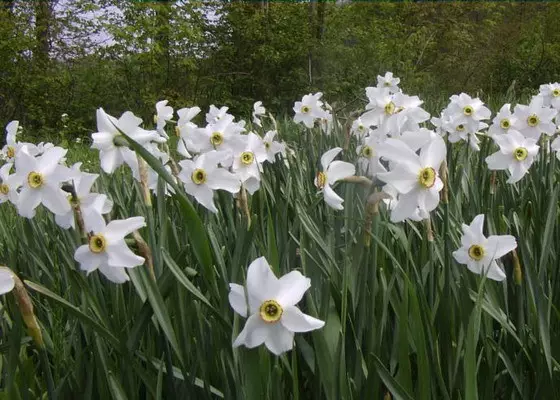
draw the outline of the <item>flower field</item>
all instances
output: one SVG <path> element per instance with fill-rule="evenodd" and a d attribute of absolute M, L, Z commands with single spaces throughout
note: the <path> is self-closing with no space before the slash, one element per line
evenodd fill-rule
<path fill-rule="evenodd" d="M 155 105 L 153 120 L 141 119 L 129 110 L 117 118 L 98 108 L 87 155 L 81 147 L 64 148 L 57 143 L 27 143 L 25 127 L 15 121 L 8 123 L 0 164 L 0 330 L 0 398 L 13 399 L 265 399 L 556 399 L 560 376 L 560 353 L 558 187 L 560 148 L 560 83 L 542 84 L 526 102 L 488 100 L 464 93 L 453 95 L 443 104 L 425 104 L 419 97 L 402 92 L 399 79 L 388 72 L 364 91 L 363 102 L 353 110 L 326 102 L 329 93 L 310 93 L 295 102 L 286 119 L 268 113 L 265 100 L 254 103 L 252 115 L 231 115 L 228 107 L 182 108 L 163 99 Z"/>

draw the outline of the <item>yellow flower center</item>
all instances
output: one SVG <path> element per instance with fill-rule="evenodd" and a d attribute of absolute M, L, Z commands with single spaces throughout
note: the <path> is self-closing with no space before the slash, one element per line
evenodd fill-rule
<path fill-rule="evenodd" d="M 509 129 L 511 125 L 510 120 L 506 118 L 505 118 L 500 121 L 500 127 L 503 129 Z"/>
<path fill-rule="evenodd" d="M 365 128 L 364 125 L 359 125 L 358 128 L 359 131 L 362 132 L 366 129 Z"/>
<path fill-rule="evenodd" d="M 279 321 L 281 317 L 283 312 L 283 308 L 281 306 L 277 301 L 273 300 L 266 300 L 261 304 L 259 312 L 261 317 L 264 322 L 269 323 L 275 323 Z"/>
<path fill-rule="evenodd" d="M 534 127 L 538 125 L 540 121 L 539 120 L 538 116 L 535 114 L 531 114 L 527 119 L 527 123 L 530 127 Z"/>
<path fill-rule="evenodd" d="M 34 189 L 40 188 L 44 183 L 44 180 L 43 175 L 37 172 L 33 171 L 33 172 L 29 173 L 27 179 L 27 181 L 30 187 Z"/>
<path fill-rule="evenodd" d="M 436 172 L 433 168 L 429 167 L 428 167 L 421 169 L 418 179 L 420 185 L 427 189 L 432 187 L 435 183 L 436 179 Z"/>
<path fill-rule="evenodd" d="M 459 124 L 456 128 L 456 131 L 461 132 L 462 132 L 466 129 L 465 128 L 463 124 Z"/>
<path fill-rule="evenodd" d="M 249 165 L 253 163 L 254 159 L 254 155 L 252 152 L 248 151 L 241 153 L 241 162 L 246 165 Z"/>
<path fill-rule="evenodd" d="M 268 150 L 269 150 L 271 146 L 270 142 L 264 142 L 265 149 Z"/>
<path fill-rule="evenodd" d="M 90 237 L 89 242 L 89 247 L 90 251 L 97 254 L 102 252 L 105 251 L 107 245 L 106 240 L 104 236 L 100 234 L 96 235 L 94 235 Z"/>
<path fill-rule="evenodd" d="M 515 159 L 518 161 L 522 161 L 526 159 L 528 155 L 528 152 L 526 148 L 522 147 L 519 147 L 515 149 L 513 154 Z"/>
<path fill-rule="evenodd" d="M 387 115 L 392 115 L 395 111 L 395 105 L 393 102 L 389 102 L 386 106 L 385 104 L 384 110 Z"/>
<path fill-rule="evenodd" d="M 361 152 L 362 156 L 368 158 L 372 156 L 373 152 L 372 148 L 370 146 L 364 145 L 362 148 Z"/>
<path fill-rule="evenodd" d="M 15 157 L 15 148 L 12 146 L 8 146 L 7 149 L 7 154 L 6 154 L 9 159 L 10 157 L 10 159 Z"/>
<path fill-rule="evenodd" d="M 300 113 L 306 114 L 310 112 L 310 107 L 306 105 L 303 105 L 300 110 L 302 112 Z"/>
<path fill-rule="evenodd" d="M 474 110 L 472 106 L 468 105 L 464 107 L 463 110 L 464 115 L 469 116 L 471 116 L 474 112 Z"/>
<path fill-rule="evenodd" d="M 7 195 L 9 193 L 9 189 L 8 185 L 4 184 L 0 184 L 0 194 Z"/>
<path fill-rule="evenodd" d="M 192 174 L 191 177 L 192 180 L 195 184 L 200 185 L 206 182 L 207 177 L 206 172 L 202 169 L 195 169 Z"/>
<path fill-rule="evenodd" d="M 223 142 L 223 137 L 222 133 L 218 132 L 213 132 L 210 138 L 210 141 L 213 146 L 218 146 L 222 144 Z"/>
<path fill-rule="evenodd" d="M 180 128 L 177 126 L 175 126 L 175 135 L 178 137 L 180 137 Z"/>
<path fill-rule="evenodd" d="M 558 87 L 556 90 L 555 88 L 552 92 L 552 96 L 555 97 L 559 97 L 560 95 L 560 90 Z"/>
<path fill-rule="evenodd" d="M 322 189 L 323 189 L 327 181 L 327 177 L 325 173 L 323 172 L 318 172 L 316 178 L 316 184 L 317 188 Z"/>
<path fill-rule="evenodd" d="M 389 87 L 391 86 L 391 82 L 389 81 L 385 81 L 384 86 Z"/>
<path fill-rule="evenodd" d="M 482 260 L 485 254 L 484 248 L 482 246 L 478 245 L 473 245 L 469 247 L 468 253 L 471 259 L 478 261 Z"/>

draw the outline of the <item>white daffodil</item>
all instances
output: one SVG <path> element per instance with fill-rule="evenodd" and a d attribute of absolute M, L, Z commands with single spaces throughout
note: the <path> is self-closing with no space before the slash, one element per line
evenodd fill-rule
<path fill-rule="evenodd" d="M 308 128 L 313 128 L 315 121 L 322 118 L 326 116 L 326 111 L 322 108 L 323 102 L 319 100 L 322 96 L 322 92 L 317 93 L 304 95 L 301 101 L 295 102 L 293 109 L 295 113 L 294 120 L 295 123 L 299 123 L 301 122 Z"/>
<path fill-rule="evenodd" d="M 326 111 L 325 112 L 323 116 L 323 117 L 319 119 L 319 124 L 321 128 L 322 132 L 328 136 L 330 135 L 333 129 L 333 116 L 330 112 Z"/>
<path fill-rule="evenodd" d="M 17 174 L 10 174 L 13 164 L 9 163 L 4 165 L 0 169 L 0 204 L 9 201 L 14 205 L 17 205 L 19 195 L 17 191 L 18 183 Z"/>
<path fill-rule="evenodd" d="M 129 249 L 125 241 L 125 236 L 145 226 L 146 226 L 144 217 L 134 217 L 123 220 L 115 220 L 106 224 L 102 216 L 95 212 L 83 219 L 88 221 L 85 227 L 89 233 L 88 238 L 88 244 L 82 245 L 75 251 L 74 258 L 80 264 L 80 268 L 89 274 L 98 269 L 106 278 L 115 283 L 123 283 L 130 280 L 124 268 L 131 268 L 144 264 L 144 258 L 136 255 Z"/>
<path fill-rule="evenodd" d="M 381 141 L 378 137 L 374 136 L 366 136 L 364 139 L 363 144 L 358 146 L 356 151 L 358 156 L 358 164 L 363 172 L 365 174 L 372 177 L 376 176 L 376 174 L 382 172 L 386 172 L 386 170 L 380 162 L 379 154 L 378 156 L 377 151 L 377 147 Z"/>
<path fill-rule="evenodd" d="M 556 137 L 552 142 L 550 146 L 551 150 L 555 152 L 557 159 L 560 160 L 560 137 Z"/>
<path fill-rule="evenodd" d="M 266 133 L 263 139 L 264 146 L 266 151 L 266 156 L 267 156 L 266 160 L 271 163 L 274 163 L 276 159 L 276 154 L 281 154 L 284 158 L 286 151 L 286 146 L 284 142 L 279 142 L 273 141 L 278 131 L 272 130 Z"/>
<path fill-rule="evenodd" d="M 339 161 L 333 161 L 336 156 L 342 151 L 342 148 L 336 147 L 324 153 L 321 158 L 322 171 L 318 172 L 314 181 L 315 185 L 323 194 L 325 202 L 331 207 L 337 210 L 343 210 L 343 199 L 335 193 L 331 186 L 336 182 L 347 177 L 355 175 L 356 169 L 354 165 L 347 162 Z"/>
<path fill-rule="evenodd" d="M 156 103 L 156 114 L 154 117 L 154 121 L 156 124 L 156 128 L 158 132 L 163 138 L 167 139 L 169 138 L 164 128 L 167 121 L 170 121 L 173 117 L 173 109 L 171 106 L 167 106 L 168 100 L 163 100 Z"/>
<path fill-rule="evenodd" d="M 178 134 L 179 138 L 177 145 L 177 151 L 183 156 L 187 158 L 191 158 L 191 154 L 189 153 L 188 148 L 192 149 L 196 147 L 192 142 L 192 132 L 199 127 L 190 121 L 200 113 L 201 109 L 197 106 L 190 108 L 183 108 L 177 111 L 179 118 L 177 123 L 176 132 Z"/>
<path fill-rule="evenodd" d="M 67 195 L 61 188 L 61 183 L 67 181 L 70 177 L 69 168 L 59 165 L 59 163 L 68 151 L 56 146 L 46 151 L 43 155 L 36 157 L 31 156 L 24 148 L 18 153 L 15 160 L 17 183 L 22 186 L 17 205 L 19 214 L 27 218 L 34 218 L 36 207 L 41 203 L 48 209 L 55 214 L 66 214 L 70 209 L 70 203 L 68 202 Z"/>
<path fill-rule="evenodd" d="M 528 138 L 515 130 L 511 129 L 507 134 L 497 135 L 493 136 L 493 140 L 499 145 L 500 150 L 486 158 L 486 162 L 490 170 L 509 170 L 510 176 L 506 183 L 516 183 L 527 173 L 535 158 L 540 147 L 536 144 L 538 139 Z"/>
<path fill-rule="evenodd" d="M 16 136 L 18 132 L 19 125 L 19 121 L 11 121 L 6 127 L 6 143 L 0 152 L 1 158 L 8 162 L 13 162 L 15 158 L 16 154 L 19 149 L 20 145 L 16 142 Z"/>
<path fill-rule="evenodd" d="M 268 350 L 274 354 L 279 355 L 293 348 L 294 333 L 307 332 L 322 328 L 325 322 L 303 313 L 296 305 L 302 298 L 311 285 L 310 279 L 305 277 L 299 271 L 293 271 L 283 276 L 279 280 L 273 273 L 267 261 L 263 256 L 252 262 L 248 268 L 246 288 L 240 285 L 232 283 L 230 285 L 229 302 L 234 311 L 243 317 L 248 318 L 243 329 L 233 343 L 233 348 L 243 345 L 249 348 L 257 347 L 264 343 Z"/>
<path fill-rule="evenodd" d="M 420 124 L 426 121 L 430 118 L 430 114 L 420 107 L 424 102 L 417 96 L 410 96 L 398 91 L 392 97 L 392 102 L 395 108 L 390 107 L 386 112 L 387 118 L 384 119 L 381 127 L 389 134 L 394 137 L 405 131 L 415 131 L 420 129 Z M 387 114 L 387 111 L 392 111 L 392 114 Z"/>
<path fill-rule="evenodd" d="M 252 177 L 260 181 L 260 165 L 267 159 L 267 155 L 265 145 L 263 141 L 259 136 L 252 132 L 247 135 L 243 136 L 244 146 L 234 154 L 232 167 L 232 171 L 236 174 L 242 183 L 243 183 Z"/>
<path fill-rule="evenodd" d="M 479 131 L 488 127 L 486 123 L 478 121 L 478 127 L 474 131 L 470 130 L 469 125 L 465 124 L 464 118 L 455 116 L 448 120 L 444 124 L 444 128 L 449 134 L 448 138 L 450 143 L 456 143 L 462 140 L 467 141 L 469 145 L 472 149 L 476 151 L 480 151 L 479 145 L 480 141 L 476 135 Z"/>
<path fill-rule="evenodd" d="M 107 173 L 112 173 L 118 167 L 124 163 L 128 164 L 133 169 L 137 169 L 137 161 L 136 154 L 124 144 L 114 140 L 123 132 L 141 145 L 144 145 L 152 141 L 162 141 L 161 136 L 155 131 L 147 131 L 138 126 L 143 122 L 131 112 L 125 112 L 118 120 L 106 113 L 102 108 L 97 110 L 97 126 L 98 132 L 92 134 L 93 143 L 91 147 L 99 150 L 101 167 Z"/>
<path fill-rule="evenodd" d="M 543 97 L 543 106 L 550 106 L 557 110 L 560 110 L 560 83 L 556 82 L 557 83 L 553 83 L 545 84 L 540 86 L 539 96 Z"/>
<path fill-rule="evenodd" d="M 491 136 L 501 134 L 505 134 L 511 129 L 514 124 L 515 118 L 511 111 L 511 105 L 508 103 L 502 106 L 496 117 L 492 120 L 492 124 L 488 130 L 488 135 Z"/>
<path fill-rule="evenodd" d="M 385 121 L 388 118 L 395 113 L 397 109 L 393 100 L 393 94 L 387 87 L 367 87 L 366 92 L 369 102 L 366 106 L 366 112 L 360 117 L 364 124 L 368 126 L 381 126 Z"/>
<path fill-rule="evenodd" d="M 260 127 L 262 127 L 262 121 L 261 123 L 260 117 L 261 117 L 265 116 L 266 110 L 264 106 L 262 106 L 262 101 L 258 101 L 254 103 L 253 107 L 253 111 L 252 115 L 253 119 L 253 123 Z"/>
<path fill-rule="evenodd" d="M 481 100 L 477 98 L 472 98 L 468 95 L 464 93 L 451 96 L 450 103 L 444 113 L 454 120 L 454 125 L 463 124 L 467 132 L 476 133 L 480 128 L 480 121 L 489 119 L 491 115 L 491 111 L 487 108 Z"/>
<path fill-rule="evenodd" d="M 378 75 L 377 78 L 377 87 L 380 88 L 386 88 L 390 90 L 391 92 L 395 93 L 400 91 L 399 87 L 398 86 L 400 82 L 400 78 L 394 77 L 392 72 L 386 72 L 384 76 Z"/>
<path fill-rule="evenodd" d="M 439 168 L 446 155 L 446 147 L 444 142 L 438 135 L 426 145 L 420 149 L 420 155 L 416 154 L 404 141 L 390 138 L 378 146 L 378 154 L 391 162 L 391 167 L 389 172 L 377 174 L 378 178 L 394 187 L 400 194 L 397 206 L 391 211 L 391 222 L 399 222 L 411 217 L 419 207 L 422 218 L 436 208 L 439 202 L 439 192 L 443 187 L 443 183 L 439 177 Z"/>
<path fill-rule="evenodd" d="M 528 138 L 539 139 L 542 133 L 544 133 L 550 136 L 554 134 L 557 126 L 551 121 L 555 118 L 557 111 L 549 107 L 545 107 L 543 103 L 544 99 L 540 96 L 534 96 L 528 106 L 519 104 L 515 106 L 514 111 L 515 120 L 512 127 Z"/>
<path fill-rule="evenodd" d="M 5 267 L 0 267 L 0 296 L 9 292 L 14 288 L 15 284 L 15 282 L 13 276 L 13 272 L 9 269 Z"/>
<path fill-rule="evenodd" d="M 79 206 L 86 226 L 91 225 L 87 219 L 92 213 L 105 214 L 110 212 L 114 203 L 107 198 L 106 194 L 90 193 L 91 189 L 95 181 L 99 175 L 79 171 L 81 163 L 77 163 L 71 169 L 74 174 L 72 180 L 76 197 L 74 198 L 69 194 L 67 195 L 70 202 L 71 206 Z M 66 229 L 75 227 L 74 209 L 70 209 L 66 214 L 55 215 L 55 221 L 62 228 Z"/>
<path fill-rule="evenodd" d="M 186 192 L 194 197 L 202 205 L 214 213 L 218 212 L 213 200 L 214 190 L 222 189 L 232 193 L 237 193 L 240 189 L 241 182 L 238 177 L 225 169 L 218 166 L 222 159 L 228 155 L 223 152 L 211 151 L 200 155 L 193 160 L 184 160 L 179 163 L 182 169 L 177 177 L 183 182 Z"/>
<path fill-rule="evenodd" d="M 225 118 L 229 118 L 234 119 L 232 115 L 227 113 L 227 112 L 229 108 L 225 106 L 224 106 L 220 108 L 219 109 L 212 104 L 209 108 L 209 112 L 206 115 L 206 120 L 208 124 L 213 124 Z"/>
<path fill-rule="evenodd" d="M 392 197 L 388 199 L 383 199 L 383 201 L 387 206 L 387 208 L 391 211 L 397 207 L 399 200 L 400 193 L 390 184 L 387 184 L 382 187 L 382 191 Z M 420 213 L 420 209 L 417 207 L 414 213 L 407 218 L 411 220 L 417 222 L 423 219 Z"/>
<path fill-rule="evenodd" d="M 497 265 L 496 260 L 513 250 L 518 246 L 514 237 L 510 235 L 494 235 L 486 238 L 483 233 L 484 215 L 482 214 L 476 216 L 470 225 L 462 224 L 463 234 L 461 238 L 461 248 L 452 253 L 456 261 L 461 264 L 466 264 L 468 269 L 474 273 L 479 274 L 486 274 L 488 278 L 498 281 L 504 280 L 506 276 L 503 270 Z"/>
<path fill-rule="evenodd" d="M 194 152 L 204 153 L 212 150 L 225 151 L 232 153 L 239 149 L 243 144 L 240 135 L 244 130 L 241 126 L 233 121 L 234 117 L 229 114 L 216 122 L 208 124 L 206 127 L 192 130 L 191 135 L 191 141 L 186 143 L 193 147 L 188 149 Z M 231 156 L 228 162 L 226 159 L 222 164 L 229 167 L 231 164 Z"/>
<path fill-rule="evenodd" d="M 351 128 L 351 133 L 359 139 L 360 139 L 367 135 L 369 131 L 369 127 L 367 127 L 364 123 L 361 118 L 359 118 L 354 121 L 353 122 Z"/>

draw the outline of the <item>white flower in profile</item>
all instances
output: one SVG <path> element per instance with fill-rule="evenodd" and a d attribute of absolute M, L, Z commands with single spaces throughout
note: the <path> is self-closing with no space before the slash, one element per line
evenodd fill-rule
<path fill-rule="evenodd" d="M 156 114 L 154 117 L 154 121 L 156 124 L 156 128 L 159 134 L 166 139 L 169 138 L 164 128 L 166 124 L 166 122 L 172 120 L 173 116 L 173 108 L 167 105 L 169 100 L 163 100 L 156 103 Z"/>
<path fill-rule="evenodd" d="M 544 106 L 543 101 L 545 100 L 540 96 L 534 96 L 529 105 L 515 105 L 514 112 L 515 120 L 513 124 L 513 129 L 517 130 L 526 137 L 530 138 L 539 139 L 542 133 L 544 133 L 550 136 L 554 134 L 557 126 L 551 121 L 555 118 L 557 111 L 549 107 Z"/>
<path fill-rule="evenodd" d="M 557 110 L 560 110 L 560 83 L 556 82 L 554 83 L 545 84 L 540 86 L 539 96 L 543 97 L 543 106 L 550 106 Z"/>
<path fill-rule="evenodd" d="M 295 113 L 294 120 L 295 123 L 299 123 L 301 122 L 308 128 L 313 128 L 315 121 L 322 118 L 326 115 L 326 111 L 322 108 L 323 102 L 319 100 L 322 96 L 322 92 L 317 93 L 304 95 L 301 101 L 295 102 L 293 109 Z"/>
<path fill-rule="evenodd" d="M 216 123 L 222 119 L 231 117 L 231 120 L 235 119 L 232 115 L 227 113 L 228 109 L 227 105 L 220 108 L 219 109 L 212 104 L 209 108 L 209 112 L 206 115 L 206 121 L 208 124 L 212 124 Z"/>
<path fill-rule="evenodd" d="M 390 172 L 378 173 L 377 178 L 395 187 L 399 194 L 398 203 L 391 213 L 391 222 L 399 222 L 411 217 L 419 207 L 420 215 L 424 217 L 428 213 L 436 208 L 439 203 L 439 193 L 442 189 L 443 185 L 438 172 L 442 163 L 446 156 L 446 147 L 442 138 L 435 135 L 425 146 L 420 149 L 420 155 L 416 154 L 404 141 L 390 138 L 378 146 L 378 154 L 390 162 Z"/>
<path fill-rule="evenodd" d="M 483 233 L 484 215 L 481 214 L 476 216 L 470 225 L 462 224 L 463 234 L 461 238 L 461 247 L 452 253 L 456 261 L 461 264 L 466 264 L 468 269 L 475 274 L 486 274 L 489 279 L 500 281 L 506 279 L 506 275 L 495 261 L 517 247 L 516 239 L 510 235 L 493 235 L 486 238 Z"/>
<path fill-rule="evenodd" d="M 253 111 L 252 115 L 253 119 L 253 123 L 260 127 L 262 127 L 262 121 L 261 123 L 260 117 L 261 117 L 265 116 L 266 110 L 264 106 L 262 106 L 262 101 L 258 101 L 254 103 L 253 107 Z"/>
<path fill-rule="evenodd" d="M 350 163 L 337 160 L 333 161 L 336 156 L 342 151 L 342 148 L 336 147 L 324 153 L 321 158 L 322 171 L 318 172 L 314 181 L 315 185 L 323 194 L 325 202 L 331 207 L 337 210 L 342 210 L 344 200 L 334 192 L 331 186 L 339 180 L 355 175 L 356 169 L 354 165 Z"/>
<path fill-rule="evenodd" d="M 0 267 L 0 296 L 9 292 L 14 288 L 15 284 L 13 273 L 9 268 L 4 267 Z"/>
<path fill-rule="evenodd" d="M 497 135 L 493 136 L 493 140 L 499 145 L 500 150 L 486 158 L 486 162 L 490 170 L 507 170 L 511 173 L 507 183 L 516 183 L 527 173 L 535 158 L 540 147 L 536 144 L 538 139 L 526 137 L 511 128 L 507 134 Z"/>
<path fill-rule="evenodd" d="M 145 226 L 146 226 L 144 217 L 134 217 L 123 220 L 113 220 L 107 224 L 100 214 L 93 212 L 92 215 L 84 216 L 88 222 L 85 227 L 88 232 L 88 243 L 81 246 L 75 251 L 74 258 L 80 264 L 80 268 L 89 274 L 98 269 L 106 278 L 115 283 L 123 283 L 130 280 L 124 268 L 131 268 L 144 264 L 144 258 L 136 255 L 129 249 L 125 241 L 125 236 Z"/>
<path fill-rule="evenodd" d="M 29 218 L 34 218 L 36 207 L 41 203 L 48 209 L 55 214 L 66 214 L 70 209 L 70 204 L 67 198 L 67 194 L 61 188 L 61 183 L 67 181 L 70 177 L 69 168 L 59 165 L 59 163 L 65 155 L 67 150 L 57 147 L 52 147 L 40 156 L 36 157 L 31 156 L 24 147 L 17 155 L 15 162 L 17 183 L 22 186 L 18 199 L 17 207 L 20 215 Z"/>
<path fill-rule="evenodd" d="M 19 195 L 17 191 L 18 185 L 19 187 L 18 180 L 16 174 L 10 174 L 13 164 L 9 163 L 0 167 L 0 204 L 1 204 L 9 200 L 13 205 L 17 205 Z"/>
<path fill-rule="evenodd" d="M 276 154 L 281 154 L 284 158 L 286 150 L 286 145 L 282 142 L 278 142 L 274 141 L 275 136 L 277 135 L 277 131 L 271 130 L 266 133 L 263 139 L 263 143 L 266 151 L 266 160 L 271 163 L 274 163 L 276 159 Z"/>
<path fill-rule="evenodd" d="M 377 78 L 377 87 L 380 88 L 388 88 L 391 92 L 395 93 L 400 91 L 399 87 L 398 86 L 400 82 L 400 78 L 396 77 L 394 77 L 392 72 L 386 72 L 384 76 L 378 75 Z"/>
<path fill-rule="evenodd" d="M 225 169 L 217 166 L 225 156 L 224 152 L 211 151 L 200 155 L 193 160 L 184 160 L 178 163 L 182 168 L 177 177 L 183 182 L 186 192 L 194 197 L 202 205 L 214 213 L 218 212 L 213 199 L 214 191 L 220 189 L 225 190 L 231 193 L 237 193 L 240 189 L 241 182 L 238 177 Z"/>
<path fill-rule="evenodd" d="M 144 145 L 152 141 L 161 141 L 163 138 L 155 131 L 147 131 L 138 126 L 143 122 L 130 111 L 125 112 L 118 120 L 106 113 L 102 108 L 97 110 L 97 126 L 98 132 L 92 134 L 93 143 L 91 147 L 99 150 L 100 162 L 102 169 L 107 173 L 112 173 L 118 167 L 126 162 L 132 169 L 137 168 L 137 161 L 135 153 L 124 144 L 114 140 L 121 136 L 120 130 L 140 144 Z"/>
<path fill-rule="evenodd" d="M 387 184 L 382 187 L 382 191 L 391 197 L 388 199 L 383 199 L 383 201 L 387 206 L 390 211 L 394 210 L 398 204 L 400 194 L 391 184 Z M 420 213 L 420 209 L 417 207 L 414 213 L 407 218 L 411 220 L 417 222 L 423 219 Z M 427 218 L 428 214 L 424 213 Z"/>
<path fill-rule="evenodd" d="M 373 136 L 366 136 L 364 139 L 363 144 L 358 146 L 356 150 L 357 155 L 359 156 L 358 160 L 358 164 L 361 170 L 365 174 L 372 177 L 376 176 L 376 174 L 382 172 L 386 172 L 386 170 L 380 162 L 380 158 L 377 152 L 377 147 L 381 141 L 379 137 Z"/>
<path fill-rule="evenodd" d="M 492 121 L 492 123 L 488 131 L 488 135 L 491 136 L 501 134 L 505 134 L 511 129 L 514 124 L 515 118 L 511 111 L 511 105 L 508 103 L 502 106 L 500 110 Z"/>
<path fill-rule="evenodd" d="M 178 134 L 179 138 L 177 145 L 177 151 L 183 156 L 187 158 L 191 158 L 191 154 L 189 153 L 188 148 L 193 148 L 195 147 L 192 141 L 192 132 L 199 127 L 194 123 L 190 121 L 199 114 L 201 110 L 199 107 L 195 106 L 196 107 L 178 109 L 177 113 L 179 117 L 177 122 L 176 133 Z"/>
<path fill-rule="evenodd" d="M 232 171 L 236 174 L 242 183 L 243 183 L 252 177 L 260 181 L 260 165 L 267 159 L 267 155 L 265 145 L 263 141 L 259 136 L 252 132 L 250 132 L 247 136 L 242 136 L 244 144 L 242 148 L 234 154 L 232 167 Z"/>
<path fill-rule="evenodd" d="M 298 271 L 293 271 L 278 279 L 272 271 L 267 261 L 263 256 L 253 261 L 248 268 L 246 288 L 240 285 L 232 283 L 230 285 L 229 302 L 234 311 L 243 317 L 248 318 L 243 329 L 233 343 L 233 348 L 243 345 L 249 348 L 254 348 L 264 343 L 268 350 L 274 354 L 279 355 L 293 348 L 294 333 L 307 332 L 322 328 L 325 322 L 303 313 L 296 305 L 302 298 L 311 285 L 311 281 Z"/>
<path fill-rule="evenodd" d="M 77 163 L 72 166 L 71 170 L 74 175 L 71 179 L 76 197 L 74 198 L 69 194 L 67 195 L 72 207 L 79 206 L 86 226 L 89 225 L 88 217 L 94 213 L 101 214 L 105 214 L 110 212 L 114 203 L 107 198 L 106 194 L 91 193 L 91 189 L 95 181 L 99 175 L 80 171 L 81 163 Z M 74 209 L 70 209 L 66 214 L 61 214 L 55 215 L 55 221 L 60 227 L 66 229 L 75 227 Z"/>
<path fill-rule="evenodd" d="M 6 127 L 6 143 L 0 152 L 1 158 L 8 162 L 13 162 L 17 153 L 22 145 L 17 142 L 16 138 L 18 131 L 19 125 L 19 121 L 11 121 Z"/>

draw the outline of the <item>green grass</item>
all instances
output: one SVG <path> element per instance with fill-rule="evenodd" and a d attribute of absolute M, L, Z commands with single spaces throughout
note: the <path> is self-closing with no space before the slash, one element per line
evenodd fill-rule
<path fill-rule="evenodd" d="M 366 231 L 366 200 L 371 190 L 345 182 L 336 188 L 345 200 L 343 212 L 330 210 L 312 184 L 323 152 L 335 146 L 345 147 L 345 132 L 336 131 L 329 138 L 287 122 L 280 123 L 279 134 L 297 152 L 287 167 L 281 162 L 266 166 L 261 189 L 250 198 L 251 227 L 228 193 L 218 193 L 219 214 L 212 215 L 180 192 L 172 197 L 156 196 L 150 208 L 143 203 L 140 188 L 126 173 L 100 176 L 97 190 L 108 194 L 115 203 L 111 218 L 145 215 L 149 225 L 141 232 L 154 254 L 155 284 L 145 266 L 132 270 L 130 283 L 115 286 L 95 272 L 86 278 L 72 257 L 80 242 L 79 233 L 58 228 L 52 215 L 43 210 L 31 221 L 19 217 L 7 203 L 0 207 L 0 259 L 27 282 L 43 332 L 54 383 L 54 393 L 58 398 L 107 399 L 230 398 L 249 399 L 343 399 L 382 398 L 389 391 L 395 399 L 504 399 L 555 398 L 559 382 L 560 333 L 558 251 L 558 165 L 554 155 L 543 151 L 529 173 L 517 185 L 506 185 L 506 172 L 498 172 L 494 195 L 490 189 L 490 176 L 483 159 L 496 149 L 489 139 L 484 139 L 480 154 L 469 151 L 463 142 L 448 152 L 450 203 L 440 205 L 431 215 L 435 241 L 428 241 L 425 223 L 390 223 L 384 206 Z M 311 278 L 312 286 L 300 304 L 302 311 L 326 321 L 324 329 L 295 336 L 295 350 L 277 358 L 263 347 L 251 350 L 230 346 L 245 322 L 228 306 L 228 283 L 244 283 L 248 263 L 264 255 L 279 275 L 296 269 Z M 0 399 L 39 398 L 47 394 L 47 382 L 38 351 L 27 335 L 12 295 L 3 298 L 0 370 L 2 374 Z M 459 247 L 462 223 L 468 223 L 478 214 L 485 213 L 488 234 L 513 234 L 517 239 L 523 282 L 515 284 L 511 254 L 502 259 L 508 279 L 502 283 L 482 279 L 454 261 L 450 253 Z M 89 157 L 92 172 L 96 170 L 96 152 L 81 147 L 69 150 L 68 160 L 74 161 Z M 355 143 L 351 141 L 341 158 L 355 162 Z M 495 112 L 504 98 L 490 102 Z"/>

